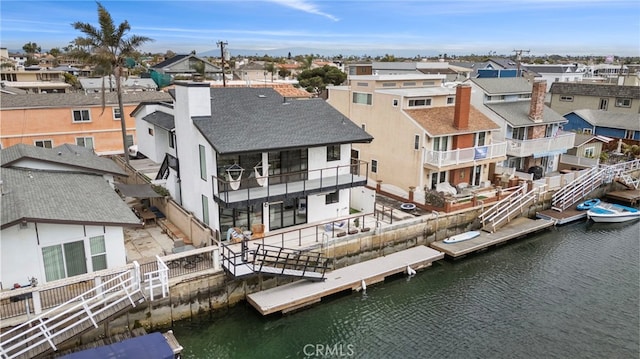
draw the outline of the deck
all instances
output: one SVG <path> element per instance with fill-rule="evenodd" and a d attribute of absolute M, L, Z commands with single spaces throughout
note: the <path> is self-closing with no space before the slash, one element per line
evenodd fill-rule
<path fill-rule="evenodd" d="M 640 189 L 632 190 L 615 191 L 607 193 L 606 196 L 607 198 L 618 201 L 627 203 L 633 206 L 637 205 L 640 200 Z"/>
<path fill-rule="evenodd" d="M 480 236 L 466 241 L 456 243 L 448 244 L 438 241 L 431 243 L 431 247 L 439 251 L 444 252 L 447 256 L 455 259 L 475 252 L 481 251 L 491 246 L 495 245 L 553 226 L 556 221 L 542 219 L 534 220 L 524 217 L 518 217 L 502 227 L 496 233 L 488 233 L 480 230 Z"/>
<path fill-rule="evenodd" d="M 536 213 L 536 217 L 541 219 L 550 220 L 555 220 L 557 225 L 562 225 L 571 222 L 579 220 L 586 219 L 587 215 L 586 214 L 587 211 L 580 211 L 576 209 L 576 204 L 571 207 L 563 211 L 558 211 L 551 209 L 541 211 Z"/>
<path fill-rule="evenodd" d="M 326 274 L 326 280 L 321 282 L 312 282 L 303 280 L 248 295 L 246 300 L 262 314 L 266 315 L 278 312 L 285 313 L 305 307 L 318 302 L 324 297 L 347 290 L 357 290 L 361 288 L 363 279 L 367 286 L 382 281 L 388 276 L 404 272 L 408 266 L 415 270 L 430 266 L 432 262 L 445 258 L 444 254 L 440 252 L 425 246 L 418 246 L 382 257 L 377 258 L 332 271 Z"/>

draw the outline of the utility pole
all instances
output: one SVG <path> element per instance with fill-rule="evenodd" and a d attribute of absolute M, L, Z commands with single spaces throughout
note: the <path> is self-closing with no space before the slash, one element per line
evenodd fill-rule
<path fill-rule="evenodd" d="M 225 65 L 225 53 L 224 46 L 229 44 L 225 41 L 226 42 L 220 41 L 217 42 L 218 47 L 220 47 L 221 51 L 221 55 L 222 73 L 223 87 L 226 87 Z"/>
<path fill-rule="evenodd" d="M 521 56 L 524 51 L 524 53 L 528 53 L 531 51 L 529 50 L 525 50 L 519 49 L 521 50 L 515 50 L 511 51 L 516 53 L 517 67 L 517 71 L 518 77 L 521 77 L 520 69 L 521 63 L 520 65 L 521 60 Z"/>

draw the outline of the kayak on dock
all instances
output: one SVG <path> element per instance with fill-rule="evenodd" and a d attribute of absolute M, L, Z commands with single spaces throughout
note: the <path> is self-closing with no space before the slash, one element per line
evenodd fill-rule
<path fill-rule="evenodd" d="M 481 232 L 477 231 L 471 231 L 467 232 L 452 236 L 444 240 L 443 243 L 449 244 L 454 243 L 456 243 L 472 239 L 479 236 Z"/>

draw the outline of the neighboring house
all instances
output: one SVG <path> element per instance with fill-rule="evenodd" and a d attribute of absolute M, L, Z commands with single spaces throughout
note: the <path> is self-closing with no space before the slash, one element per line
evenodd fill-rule
<path fill-rule="evenodd" d="M 413 187 L 419 195 L 426 189 L 435 189 L 438 184 L 446 182 L 454 186 L 463 183 L 473 186 L 484 185 L 488 178 L 489 166 L 505 159 L 505 143 L 496 142 L 490 132 L 499 130 L 499 126 L 469 105 L 470 89 L 467 85 L 451 88 L 443 86 L 445 75 L 405 74 L 406 75 L 350 76 L 350 86 L 329 87 L 329 103 L 376 138 L 372 144 L 354 144 L 351 156 L 371 163 L 370 185 L 375 186 L 379 180 L 385 190 L 406 197 Z"/>
<path fill-rule="evenodd" d="M 573 64 L 567 65 L 528 65 L 523 65 L 524 68 L 539 75 L 535 80 L 544 80 L 549 84 L 556 82 L 580 82 L 583 80 L 585 73 L 584 68 L 578 68 L 578 66 Z"/>
<path fill-rule="evenodd" d="M 588 134 L 576 134 L 575 137 L 574 147 L 568 150 L 566 154 L 561 155 L 560 162 L 558 169 L 561 170 L 574 170 L 578 169 L 591 168 L 598 165 L 600 156 L 603 148 L 603 144 L 609 143 L 613 139 L 602 136 L 596 136 Z"/>
<path fill-rule="evenodd" d="M 118 267 L 126 265 L 126 255 L 124 241 L 124 227 L 139 226 L 140 222 L 105 179 L 112 180 L 113 176 L 127 176 L 114 162 L 97 156 L 76 146 L 61 146 L 52 150 L 23 145 L 17 145 L 0 151 L 2 166 L 0 174 L 2 195 L 0 271 L 1 286 L 6 289 L 13 287 L 14 283 L 21 285 L 29 284 L 29 278 L 35 278 L 40 284 L 99 270 Z"/>
<path fill-rule="evenodd" d="M 564 116 L 569 122 L 563 126 L 565 130 L 579 133 L 596 135 L 619 139 L 630 139 L 640 141 L 640 114 L 615 113 L 606 111 L 582 109 L 570 112 Z"/>
<path fill-rule="evenodd" d="M 533 167 L 542 167 L 543 174 L 556 171 L 558 167 L 560 153 L 566 153 L 574 144 L 574 133 L 561 131 L 562 126 L 567 120 L 545 105 L 546 81 L 536 81 L 532 84 L 528 79 L 520 78 L 473 78 L 467 81 L 473 86 L 472 97 L 472 104 L 501 127 L 500 140 L 507 141 L 507 160 L 503 163 L 503 167 L 513 168 L 521 172 L 527 172 Z"/>
<path fill-rule="evenodd" d="M 103 91 L 103 87 L 105 92 L 115 92 L 116 86 L 116 82 L 114 77 L 112 75 L 98 78 L 78 78 L 82 88 L 87 93 L 95 93 Z M 151 78 L 129 77 L 121 77 L 121 87 L 124 92 L 143 91 L 158 91 L 158 86 Z"/>
<path fill-rule="evenodd" d="M 0 112 L 2 119 L 0 126 L 0 137 L 2 149 L 20 143 L 50 148 L 63 144 L 75 144 L 93 149 L 100 155 L 123 153 L 121 126 L 121 117 L 115 93 L 105 93 L 105 108 L 102 107 L 102 94 L 68 93 L 66 94 L 48 94 L 4 95 L 0 96 Z M 136 92 L 123 94 L 123 98 L 129 146 L 135 143 L 135 119 L 129 115 L 139 103 L 147 101 L 172 101 L 168 92 L 152 92 Z"/>
<path fill-rule="evenodd" d="M 64 71 L 40 70 L 36 71 L 14 70 L 10 70 L 0 69 L 0 80 L 4 86 L 21 89 L 31 93 L 64 93 L 69 91 L 72 86 L 65 82 Z"/>
<path fill-rule="evenodd" d="M 151 67 L 151 69 L 161 74 L 168 75 L 175 79 L 190 79 L 199 74 L 197 68 L 200 66 L 204 66 L 204 75 L 205 79 L 222 80 L 222 68 L 196 56 L 193 54 L 181 55 L 177 55 L 171 58 L 165 60 Z"/>
<path fill-rule="evenodd" d="M 373 64 L 369 63 L 356 63 L 352 64 L 347 64 L 346 67 L 346 71 L 345 71 L 349 77 L 352 76 L 357 76 L 372 75 L 373 73 Z"/>
<path fill-rule="evenodd" d="M 446 81 L 449 82 L 462 81 L 470 77 L 471 69 L 464 67 L 454 65 L 444 61 L 440 62 L 428 62 L 425 61 L 421 62 L 417 62 L 416 67 L 418 71 L 425 74 L 446 75 Z"/>
<path fill-rule="evenodd" d="M 194 82 L 176 82 L 173 107 L 150 103 L 135 110 L 136 122 L 153 129 L 164 128 L 165 133 L 169 135 L 172 118 L 175 135 L 174 149 L 164 147 L 167 154 L 175 153 L 177 160 L 168 170 L 166 187 L 185 209 L 215 230 L 225 233 L 229 228 L 236 227 L 249 231 L 255 225 L 265 225 L 265 231 L 331 219 L 349 214 L 349 208 L 356 205 L 351 202 L 351 188 L 366 185 L 368 172 L 366 164 L 351 161 L 351 143 L 369 143 L 373 138 L 321 99 L 308 99 L 300 100 L 285 98 L 272 88 L 210 88 L 208 83 Z M 166 142 L 141 142 L 141 150 L 160 158 L 158 149 L 147 149 L 148 145 L 163 146 Z M 369 196 L 370 203 L 366 204 L 366 210 L 373 210 L 373 199 Z M 365 208 L 365 204 L 357 203 L 358 210 Z"/>
<path fill-rule="evenodd" d="M 640 113 L 640 86 L 621 86 L 613 84 L 583 83 L 553 83 L 550 90 L 551 96 L 550 107 L 555 111 L 563 115 L 575 110 L 588 109 L 631 114 L 636 114 Z"/>

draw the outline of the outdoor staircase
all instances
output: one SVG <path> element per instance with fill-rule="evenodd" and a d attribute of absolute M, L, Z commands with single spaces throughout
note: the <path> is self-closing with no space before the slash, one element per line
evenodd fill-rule
<path fill-rule="evenodd" d="M 305 252 L 297 250 L 261 244 L 254 250 L 248 251 L 246 241 L 241 243 L 242 249 L 240 253 L 237 253 L 232 250 L 230 245 L 223 245 L 222 250 L 222 267 L 230 274 L 236 278 L 260 274 L 289 277 L 314 281 L 323 281 L 325 277 L 327 258 L 323 257 L 320 252 Z"/>
<path fill-rule="evenodd" d="M 22 324 L 0 334 L 0 359 L 19 358 L 32 358 L 56 351 L 59 346 L 85 332 L 98 327 L 100 323 L 109 320 L 122 314 L 146 300 L 145 292 L 149 291 L 152 299 L 154 295 L 154 289 L 158 287 L 164 297 L 168 289 L 168 269 L 159 258 L 158 271 L 146 273 L 144 282 L 140 275 L 140 267 L 135 261 L 132 269 L 115 275 L 110 279 L 49 311 L 42 313 Z"/>
<path fill-rule="evenodd" d="M 483 230 L 487 232 L 494 233 L 500 228 L 524 213 L 524 208 L 534 203 L 543 192 L 543 187 L 535 188 L 528 192 L 526 183 L 519 187 L 506 197 L 499 201 L 479 216 Z"/>
<path fill-rule="evenodd" d="M 561 212 L 575 204 L 601 185 L 605 181 L 607 173 L 607 168 L 593 167 L 582 174 L 553 194 L 552 198 L 551 209 Z"/>

